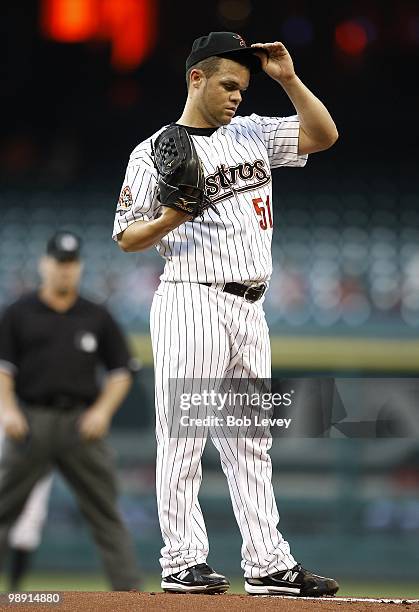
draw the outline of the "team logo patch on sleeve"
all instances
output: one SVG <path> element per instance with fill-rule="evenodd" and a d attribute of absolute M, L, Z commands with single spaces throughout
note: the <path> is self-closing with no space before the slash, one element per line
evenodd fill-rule
<path fill-rule="evenodd" d="M 133 203 L 133 199 L 130 187 L 126 186 L 122 189 L 118 202 L 117 210 L 123 212 L 128 210 L 132 207 Z"/>

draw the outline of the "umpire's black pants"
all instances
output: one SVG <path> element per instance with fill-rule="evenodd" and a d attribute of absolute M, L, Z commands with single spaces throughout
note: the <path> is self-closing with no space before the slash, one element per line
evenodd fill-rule
<path fill-rule="evenodd" d="M 55 467 L 59 469 L 76 495 L 81 510 L 90 526 L 102 557 L 106 573 L 114 590 L 126 590 L 138 588 L 138 572 L 132 542 L 117 510 L 117 493 L 115 473 L 111 452 L 104 440 L 84 441 L 78 432 L 77 421 L 82 413 L 81 409 L 59 410 L 37 406 L 23 409 L 29 424 L 29 434 L 25 440 L 20 442 L 5 438 L 0 460 L 0 560 L 4 558 L 7 547 L 8 532 L 21 512 L 30 493 L 37 481 Z"/>

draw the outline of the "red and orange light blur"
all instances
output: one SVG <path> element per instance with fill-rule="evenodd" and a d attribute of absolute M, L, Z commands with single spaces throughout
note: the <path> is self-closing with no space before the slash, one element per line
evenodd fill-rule
<path fill-rule="evenodd" d="M 49 37 L 60 42 L 74 43 L 87 41 L 96 34 L 98 26 L 98 21 L 97 0 L 43 0 L 41 7 L 41 27 L 44 34 Z"/>
<path fill-rule="evenodd" d="M 340 50 L 350 55 L 359 55 L 364 51 L 368 43 L 368 38 L 367 33 L 364 27 L 355 21 L 345 21 L 337 26 L 335 32 L 335 40 L 337 45 Z"/>
<path fill-rule="evenodd" d="M 111 62 L 114 67 L 121 70 L 130 70 L 141 64 L 154 45 L 156 37 L 156 16 L 154 0 L 109 0 L 103 0 L 103 20 L 108 26 L 112 47 Z"/>
<path fill-rule="evenodd" d="M 151 51 L 156 41 L 156 0 L 42 0 L 41 7 L 41 29 L 44 35 L 53 40 L 65 43 L 78 43 L 101 39 L 110 40 L 112 45 L 111 58 L 112 67 L 120 71 L 128 71 L 137 68 Z"/>

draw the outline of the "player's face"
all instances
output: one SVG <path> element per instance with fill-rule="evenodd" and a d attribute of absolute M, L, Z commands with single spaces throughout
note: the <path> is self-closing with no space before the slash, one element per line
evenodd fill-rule
<path fill-rule="evenodd" d="M 229 124 L 236 113 L 237 109 L 241 102 L 243 92 L 248 88 L 250 76 L 249 69 L 234 61 L 223 58 L 219 65 L 219 69 L 215 74 L 208 78 L 204 78 L 203 86 L 200 90 L 200 94 L 198 101 L 201 107 L 200 110 L 203 115 L 212 126 L 217 127 Z"/>
<path fill-rule="evenodd" d="M 61 262 L 51 257 L 44 257 L 41 261 L 39 270 L 43 285 L 54 293 L 64 296 L 77 290 L 80 282 L 80 278 L 82 270 L 82 265 L 80 261 Z"/>

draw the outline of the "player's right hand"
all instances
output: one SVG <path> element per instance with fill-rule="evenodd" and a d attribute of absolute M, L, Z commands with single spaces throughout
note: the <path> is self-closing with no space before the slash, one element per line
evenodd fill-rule
<path fill-rule="evenodd" d="M 16 440 L 21 440 L 25 438 L 29 431 L 28 423 L 23 413 L 17 408 L 10 408 L 2 410 L 1 420 L 6 436 Z"/>
<path fill-rule="evenodd" d="M 295 71 L 292 59 L 288 51 L 282 42 L 277 41 L 270 43 L 255 43 L 251 45 L 253 49 L 256 49 L 255 55 L 258 55 L 261 61 L 263 71 L 276 81 L 283 83 L 295 78 Z"/>

